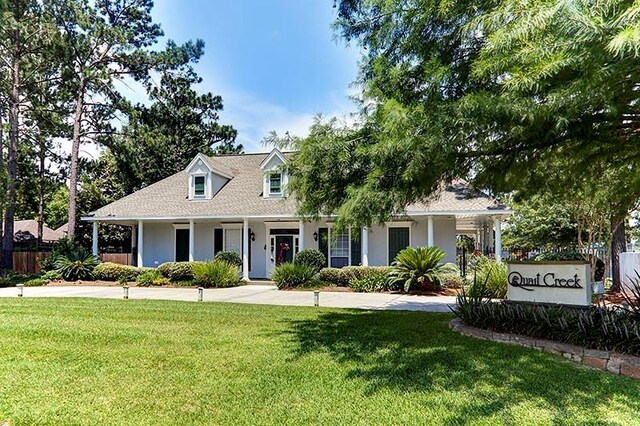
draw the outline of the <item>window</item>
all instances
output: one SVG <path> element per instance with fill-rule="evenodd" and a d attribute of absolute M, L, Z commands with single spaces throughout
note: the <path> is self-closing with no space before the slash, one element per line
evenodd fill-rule
<path fill-rule="evenodd" d="M 279 194 L 281 193 L 282 181 L 282 174 L 280 173 L 271 173 L 269 179 L 269 193 L 272 194 Z"/>
<path fill-rule="evenodd" d="M 204 196 L 205 194 L 205 176 L 194 176 L 194 195 L 197 196 Z"/>
<path fill-rule="evenodd" d="M 349 253 L 350 249 L 349 240 L 349 231 L 347 230 L 339 234 L 331 237 L 330 248 L 330 266 L 338 268 L 349 265 Z"/>
<path fill-rule="evenodd" d="M 229 228 L 224 230 L 224 251 L 232 251 L 242 256 L 242 228 Z"/>

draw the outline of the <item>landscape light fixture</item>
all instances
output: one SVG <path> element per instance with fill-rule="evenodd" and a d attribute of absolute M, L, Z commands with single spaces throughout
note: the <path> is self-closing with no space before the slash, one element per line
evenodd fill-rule
<path fill-rule="evenodd" d="M 255 242 L 255 234 L 252 230 L 250 233 L 250 235 L 251 241 Z"/>
<path fill-rule="evenodd" d="M 199 287 L 198 290 L 198 301 L 203 301 L 203 292 L 204 288 L 203 287 Z"/>
<path fill-rule="evenodd" d="M 18 297 L 23 297 L 24 286 L 23 284 L 19 284 L 17 285 L 18 289 Z"/>
<path fill-rule="evenodd" d="M 313 236 L 314 241 L 318 241 L 318 234 L 319 233 L 315 232 L 314 231 Z"/>
<path fill-rule="evenodd" d="M 122 287 L 124 292 L 123 297 L 125 299 L 129 299 L 129 286 L 126 285 Z"/>
<path fill-rule="evenodd" d="M 317 290 L 314 290 L 314 306 L 318 307 L 319 305 L 319 293 L 321 293 Z"/>

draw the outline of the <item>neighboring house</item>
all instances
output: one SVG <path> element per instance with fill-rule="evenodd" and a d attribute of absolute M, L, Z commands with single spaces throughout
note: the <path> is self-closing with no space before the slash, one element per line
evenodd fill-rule
<path fill-rule="evenodd" d="M 14 249 L 19 250 L 35 249 L 38 239 L 38 222 L 35 220 L 20 220 L 14 222 Z M 43 230 L 42 243 L 46 245 L 51 245 L 64 237 L 64 233 L 51 229 L 45 225 L 43 225 Z"/>
<path fill-rule="evenodd" d="M 93 250 L 97 254 L 97 223 L 117 224 L 132 227 L 132 242 L 138 266 L 154 266 L 170 261 L 208 260 L 221 250 L 235 251 L 243 257 L 243 278 L 268 278 L 277 264 L 288 261 L 301 249 L 320 249 L 327 257 L 329 266 L 338 267 L 349 265 L 388 265 L 399 251 L 407 246 L 436 245 L 447 251 L 447 261 L 456 261 L 456 235 L 471 234 L 480 244 L 478 248 L 494 247 L 494 227 L 496 252 L 501 253 L 501 220 L 512 212 L 488 196 L 472 190 L 463 182 L 445 187 L 437 199 L 428 203 L 416 203 L 408 207 L 401 218 L 366 229 L 351 228 L 338 235 L 332 235 L 332 218 L 328 217 L 316 222 L 303 221 L 296 214 L 296 205 L 294 199 L 286 197 L 287 174 L 280 172 L 289 155 L 275 149 L 269 153 L 229 155 L 210 157 L 200 154 L 182 171 L 103 207 L 82 219 L 93 223 Z"/>

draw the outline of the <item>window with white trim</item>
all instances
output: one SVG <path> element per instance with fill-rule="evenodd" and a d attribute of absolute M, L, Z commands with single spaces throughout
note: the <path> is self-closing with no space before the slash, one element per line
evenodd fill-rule
<path fill-rule="evenodd" d="M 330 266 L 338 268 L 349 265 L 350 247 L 350 242 L 349 231 L 348 229 L 337 235 L 332 235 L 330 239 L 329 255 L 330 259 Z"/>
<path fill-rule="evenodd" d="M 228 228 L 224 230 L 224 251 L 231 251 L 236 253 L 242 255 L 242 228 Z"/>
<path fill-rule="evenodd" d="M 272 194 L 281 194 L 282 192 L 282 173 L 278 172 L 272 172 L 269 176 L 269 193 Z"/>
<path fill-rule="evenodd" d="M 194 196 L 198 197 L 202 197 L 205 196 L 206 192 L 206 177 L 203 175 L 197 175 L 195 176 L 194 177 Z"/>

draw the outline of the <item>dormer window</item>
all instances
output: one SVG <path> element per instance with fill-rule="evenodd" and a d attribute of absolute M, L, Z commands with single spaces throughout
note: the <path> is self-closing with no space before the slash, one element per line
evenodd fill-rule
<path fill-rule="evenodd" d="M 278 195 L 282 193 L 282 173 L 276 172 L 272 172 L 269 176 L 269 193 L 272 195 Z"/>
<path fill-rule="evenodd" d="M 204 197 L 206 193 L 206 178 L 203 174 L 198 176 L 194 176 L 194 196 L 199 197 Z"/>

